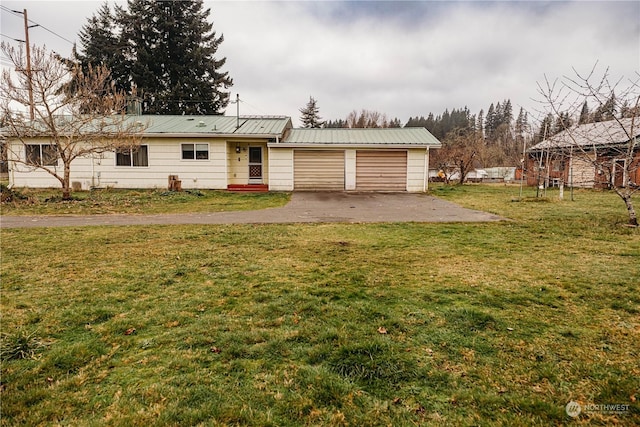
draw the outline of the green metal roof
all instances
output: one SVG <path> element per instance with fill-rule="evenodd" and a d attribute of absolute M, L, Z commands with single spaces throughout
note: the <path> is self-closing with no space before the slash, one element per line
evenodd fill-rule
<path fill-rule="evenodd" d="M 365 129 L 355 128 L 346 129 L 342 128 L 338 129 L 327 128 L 319 129 L 293 129 L 286 135 L 281 144 L 294 145 L 336 145 L 391 146 L 415 146 L 424 147 L 428 146 L 439 147 L 442 145 L 426 128 L 369 128 Z"/>
<path fill-rule="evenodd" d="M 281 137 L 287 129 L 292 127 L 291 118 L 283 116 L 215 116 L 155 115 L 130 115 L 126 117 L 125 123 L 139 123 L 145 127 L 143 136 L 162 136 L 173 137 L 183 135 L 209 137 L 219 136 L 232 137 L 262 136 L 267 137 Z M 75 120 L 70 116 L 56 116 L 56 122 L 59 129 L 63 134 L 68 131 L 79 132 L 77 131 L 89 132 L 104 128 L 104 126 L 92 126 L 112 119 L 117 125 L 121 116 L 108 116 L 84 122 L 80 120 Z M 34 122 L 26 126 L 32 130 L 31 136 L 45 136 L 50 132 L 49 127 L 39 122 Z M 12 136 L 11 128 L 6 127 L 1 130 L 1 135 Z"/>
<path fill-rule="evenodd" d="M 187 134 L 207 136 L 223 135 L 228 136 L 273 135 L 282 135 L 285 130 L 291 126 L 291 121 L 289 117 L 277 116 L 242 116 L 238 117 L 234 116 L 181 116 L 141 115 L 139 116 L 131 116 L 132 120 L 138 121 L 148 126 L 144 133 L 145 135 L 156 134 Z"/>

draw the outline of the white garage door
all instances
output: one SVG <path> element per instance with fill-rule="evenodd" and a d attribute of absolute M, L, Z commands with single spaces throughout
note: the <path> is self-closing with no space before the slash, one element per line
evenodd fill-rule
<path fill-rule="evenodd" d="M 406 191 L 407 185 L 407 151 L 378 151 L 358 150 L 356 153 L 356 189 L 363 191 Z"/>
<path fill-rule="evenodd" d="M 343 150 L 294 150 L 294 190 L 311 190 L 334 191 L 344 190 L 345 186 L 345 163 Z"/>

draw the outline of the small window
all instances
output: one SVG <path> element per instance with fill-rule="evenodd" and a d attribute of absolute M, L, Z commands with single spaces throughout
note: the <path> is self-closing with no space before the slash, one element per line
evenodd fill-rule
<path fill-rule="evenodd" d="M 56 166 L 58 163 L 58 157 L 56 147 L 50 144 L 28 144 L 26 147 L 26 161 L 30 164 L 40 166 Z"/>
<path fill-rule="evenodd" d="M 116 152 L 116 166 L 137 167 L 144 167 L 148 166 L 148 146 L 142 145 L 134 149 L 129 149 L 123 150 Z"/>
<path fill-rule="evenodd" d="M 209 149 L 208 144 L 182 144 L 182 160 L 209 160 Z"/>

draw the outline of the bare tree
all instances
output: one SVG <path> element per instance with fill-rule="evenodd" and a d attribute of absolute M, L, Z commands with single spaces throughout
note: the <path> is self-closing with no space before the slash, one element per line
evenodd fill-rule
<path fill-rule="evenodd" d="M 389 122 L 386 115 L 376 111 L 363 109 L 359 114 L 356 110 L 354 110 L 348 114 L 346 121 L 349 128 L 385 128 L 389 127 Z"/>
<path fill-rule="evenodd" d="M 450 177 L 456 173 L 459 177 L 459 184 L 463 184 L 466 180 L 467 176 L 474 168 L 475 164 L 481 156 L 485 148 L 483 138 L 479 132 L 472 132 L 459 130 L 456 132 L 450 132 L 445 140 L 443 141 L 442 148 L 436 151 L 435 158 L 435 163 L 445 174 L 445 182 L 449 182 Z"/>
<path fill-rule="evenodd" d="M 1 113 L 5 120 L 3 132 L 9 141 L 9 161 L 31 170 L 40 169 L 55 177 L 61 184 L 63 200 L 72 198 L 70 181 L 72 162 L 79 157 L 90 157 L 107 151 L 134 150 L 139 147 L 145 126 L 141 121 L 126 115 L 127 96 L 115 90 L 111 82 L 109 70 L 104 67 L 89 68 L 85 73 L 78 68 L 69 70 L 55 54 L 47 52 L 43 46 L 31 48 L 30 69 L 25 68 L 26 60 L 24 51 L 2 42 L 1 50 L 15 66 L 15 70 L 4 70 L 0 79 Z M 64 91 L 65 85 L 73 79 L 74 83 L 74 92 Z M 22 111 L 33 110 L 33 117 L 29 117 Z"/>
<path fill-rule="evenodd" d="M 632 196 L 640 189 L 640 122 L 640 74 L 636 73 L 632 79 L 611 80 L 608 68 L 599 73 L 596 64 L 587 75 L 583 75 L 574 69 L 572 75 L 551 81 L 545 77 L 545 84 L 538 84 L 538 91 L 546 108 L 555 118 L 560 127 L 557 133 L 539 145 L 538 149 L 546 149 L 554 154 L 557 162 L 565 167 L 567 163 L 579 161 L 590 165 L 594 172 L 593 185 L 612 189 L 624 201 L 629 217 L 629 225 L 638 226 L 638 220 L 633 204 Z M 585 103 L 596 106 L 596 111 L 605 111 L 608 115 L 606 121 L 571 126 L 565 119 L 572 116 L 577 123 Z"/>

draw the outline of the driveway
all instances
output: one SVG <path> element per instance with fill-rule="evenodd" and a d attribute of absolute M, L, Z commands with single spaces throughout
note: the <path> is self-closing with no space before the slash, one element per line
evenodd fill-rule
<path fill-rule="evenodd" d="M 391 222 L 476 222 L 499 221 L 504 219 L 494 214 L 462 208 L 461 206 L 424 194 L 396 193 L 302 192 L 292 193 L 291 201 L 283 207 L 252 211 L 176 214 L 136 215 L 100 215 L 78 216 L 69 215 L 61 216 L 2 216 L 0 220 L 0 228 L 51 227 L 117 225 L 212 224 L 324 223 L 368 223 Z"/>

